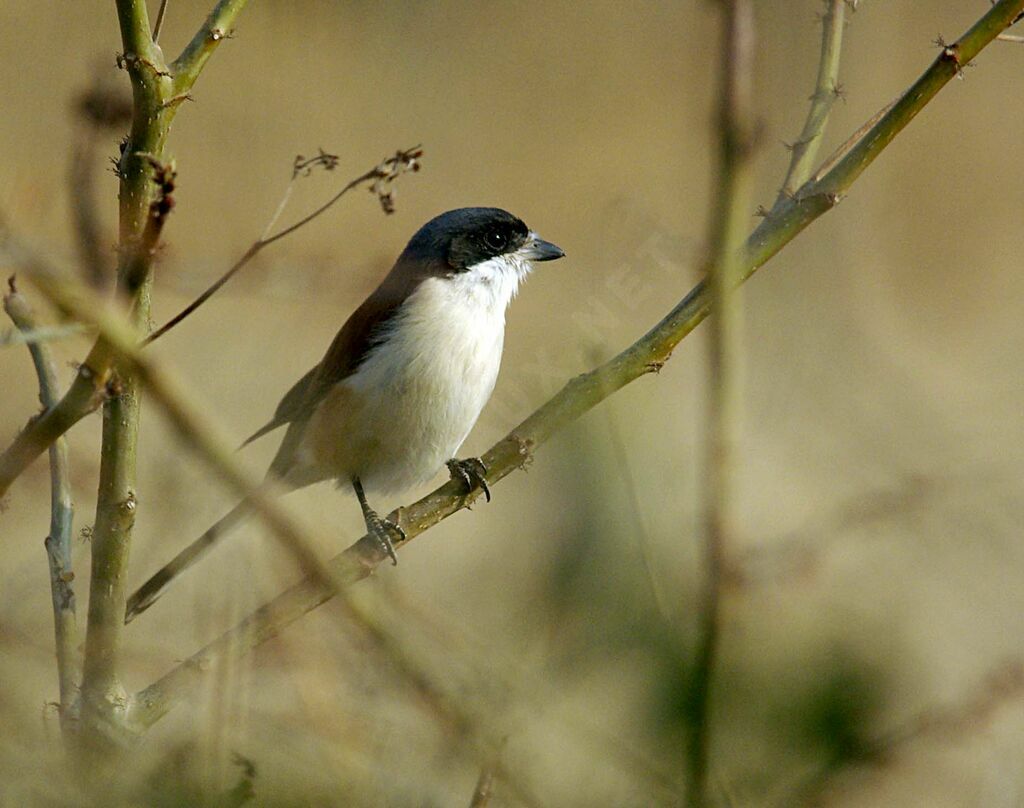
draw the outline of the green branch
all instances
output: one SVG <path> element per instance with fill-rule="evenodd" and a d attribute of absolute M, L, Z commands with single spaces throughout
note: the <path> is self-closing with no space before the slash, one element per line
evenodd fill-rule
<path fill-rule="evenodd" d="M 596 370 L 576 377 L 481 458 L 488 469 L 487 480 L 492 485 L 528 462 L 534 450 L 548 438 L 625 385 L 646 374 L 660 370 L 675 348 L 708 314 L 711 296 L 703 281 L 641 339 Z M 776 207 L 747 240 L 737 267 L 742 281 L 747 279 L 808 225 L 837 204 L 839 190 L 848 188 L 861 172 L 958 71 L 945 51 L 902 98 L 874 123 L 862 140 L 850 148 L 847 156 L 796 195 Z M 133 717 L 142 727 L 154 724 L 202 680 L 212 660 L 223 654 L 255 648 L 331 597 L 330 591 L 309 578 L 286 590 L 135 696 Z M 389 515 L 389 519 L 400 519 L 409 541 L 475 500 L 475 495 L 465 497 L 458 482 L 448 482 L 422 499 Z M 367 535 L 324 564 L 336 585 L 350 584 L 368 576 L 385 558 L 377 541 Z M 1024 0 L 1000 0 L 955 45 L 947 47 L 966 61 L 975 57 L 1024 7 Z"/>
<path fill-rule="evenodd" d="M 107 736 L 117 739 L 123 734 L 127 702 L 119 678 L 119 657 L 131 539 L 137 509 L 136 470 L 141 394 L 137 369 L 113 350 L 102 334 L 85 363 L 91 375 L 113 393 L 104 404 L 99 486 L 93 535 L 90 592 L 81 691 L 84 738 L 91 740 Z M 131 79 L 133 95 L 132 123 L 117 168 L 120 184 L 117 290 L 128 308 L 130 325 L 139 336 L 149 328 L 153 263 L 166 217 L 170 210 L 174 173 L 165 153 L 166 140 L 182 96 L 182 81 L 191 86 L 209 54 L 187 66 L 190 72 L 184 81 L 172 75 L 151 35 L 145 0 L 116 0 L 124 52 L 120 58 Z M 211 18 L 226 4 L 220 3 Z M 72 410 L 67 417 L 81 416 Z"/>
<path fill-rule="evenodd" d="M 798 139 L 792 146 L 791 161 L 780 191 L 780 195 L 790 195 L 810 177 L 832 107 L 841 92 L 838 77 L 843 30 L 845 23 L 845 12 L 847 0 L 826 0 L 826 11 L 822 18 L 823 29 L 818 70 L 809 113 Z"/>
<path fill-rule="evenodd" d="M 191 89 L 206 63 L 220 42 L 232 35 L 235 22 L 238 16 L 245 7 L 247 0 L 220 0 L 178 58 L 171 64 L 171 71 L 174 75 L 174 91 L 176 95 L 183 95 Z"/>
<path fill-rule="evenodd" d="M 133 329 L 120 318 L 106 311 L 102 299 L 93 290 L 61 280 L 51 274 L 30 275 L 32 281 L 49 300 L 78 319 L 96 327 L 107 343 L 117 351 L 120 365 L 132 374 L 163 412 L 184 445 L 192 450 L 235 495 L 246 501 L 267 524 L 310 581 L 330 596 L 337 594 L 342 585 L 316 555 L 312 538 L 293 518 L 272 489 L 244 471 L 227 442 L 218 438 L 212 427 L 192 405 L 183 390 L 144 356 Z M 469 737 L 485 747 L 490 743 L 479 719 L 443 694 L 442 690 L 415 662 L 412 654 L 381 625 L 379 616 L 342 592 L 342 607 L 352 622 L 426 702 L 458 738 Z M 125 715 L 112 727 L 130 735 L 148 726 L 148 722 L 136 720 L 139 700 L 122 697 L 117 705 Z M 151 715 L 153 700 L 146 700 L 143 716 Z"/>
<path fill-rule="evenodd" d="M 747 0 L 734 0 L 723 4 L 721 83 L 718 94 L 718 167 L 709 226 L 712 253 L 708 271 L 708 285 L 712 311 L 708 344 L 708 401 L 706 406 L 707 434 L 702 502 L 703 514 L 704 578 L 698 613 L 698 640 L 688 689 L 689 735 L 686 752 L 688 804 L 694 808 L 707 804 L 707 782 L 710 757 L 712 685 L 721 632 L 722 590 L 728 552 L 734 541 L 734 483 L 740 401 L 741 307 L 736 295 L 741 268 L 739 251 L 749 216 L 755 124 L 753 81 L 755 48 L 753 10 Z"/>

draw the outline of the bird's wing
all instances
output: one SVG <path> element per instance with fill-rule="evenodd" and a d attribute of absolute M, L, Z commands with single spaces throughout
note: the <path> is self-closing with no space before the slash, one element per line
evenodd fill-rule
<path fill-rule="evenodd" d="M 271 465 L 270 473 L 282 478 L 290 468 L 295 451 L 301 441 L 307 422 L 332 387 L 354 373 L 370 351 L 379 341 L 402 307 L 409 294 L 424 277 L 425 271 L 411 271 L 400 261 L 381 284 L 349 318 L 336 336 L 320 363 L 301 378 L 287 393 L 278 406 L 272 419 L 246 440 L 244 445 L 288 423 L 289 429 Z"/>
<path fill-rule="evenodd" d="M 317 371 L 319 367 L 315 367 L 309 371 L 288 391 L 280 402 L 271 420 L 246 439 L 241 445 L 242 447 L 285 424 L 290 423 L 298 419 L 303 411 L 303 405 Z"/>

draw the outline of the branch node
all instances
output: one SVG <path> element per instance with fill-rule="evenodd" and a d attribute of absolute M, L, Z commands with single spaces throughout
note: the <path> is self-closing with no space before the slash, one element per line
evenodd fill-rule
<path fill-rule="evenodd" d="M 185 92 L 176 95 L 160 103 L 159 108 L 162 110 L 177 106 L 186 101 L 194 101 L 193 97 L 189 92 Z"/>
<path fill-rule="evenodd" d="M 160 67 L 150 60 L 135 53 L 121 52 L 116 55 L 115 62 L 117 69 L 131 71 L 141 66 L 149 68 L 155 77 L 160 78 L 169 78 L 173 75 L 168 71 Z"/>

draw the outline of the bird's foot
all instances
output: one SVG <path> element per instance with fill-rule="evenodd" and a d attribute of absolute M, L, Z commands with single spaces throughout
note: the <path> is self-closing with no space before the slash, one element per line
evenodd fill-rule
<path fill-rule="evenodd" d="M 385 553 L 392 561 L 393 565 L 398 565 L 392 535 L 399 542 L 407 541 L 407 536 L 404 530 L 398 523 L 386 518 L 381 518 L 373 509 L 367 508 L 364 511 L 364 517 L 367 530 L 377 541 Z"/>
<path fill-rule="evenodd" d="M 452 479 L 462 482 L 466 489 L 468 494 L 479 488 L 484 494 L 487 502 L 491 501 L 491 494 L 486 479 L 487 468 L 479 458 L 472 457 L 464 459 L 451 459 L 446 463 Z"/>

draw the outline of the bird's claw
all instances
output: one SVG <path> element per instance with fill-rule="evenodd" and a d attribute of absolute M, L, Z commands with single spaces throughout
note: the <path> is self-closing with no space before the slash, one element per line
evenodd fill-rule
<path fill-rule="evenodd" d="M 491 494 L 486 479 L 487 468 L 479 458 L 472 457 L 464 459 L 451 459 L 446 463 L 452 479 L 462 482 L 466 489 L 468 494 L 479 488 L 484 494 L 487 502 L 491 502 Z"/>
<path fill-rule="evenodd" d="M 385 553 L 391 560 L 393 565 L 397 565 L 397 558 L 392 538 L 392 533 L 400 543 L 407 540 L 407 536 L 404 530 L 398 523 L 386 518 L 381 518 L 375 511 L 369 510 L 365 515 L 365 519 L 367 530 L 377 541 Z"/>

